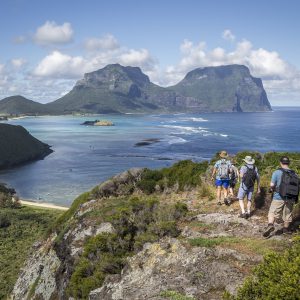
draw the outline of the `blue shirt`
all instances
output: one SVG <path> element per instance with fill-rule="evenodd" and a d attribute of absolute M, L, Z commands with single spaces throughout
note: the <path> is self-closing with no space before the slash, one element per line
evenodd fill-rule
<path fill-rule="evenodd" d="M 271 183 L 273 183 L 276 189 L 273 195 L 273 199 L 276 200 L 283 200 L 279 193 L 279 192 L 276 191 L 279 187 L 281 180 L 282 174 L 282 170 L 277 170 L 273 172 L 271 180 Z"/>
<path fill-rule="evenodd" d="M 216 178 L 217 180 L 221 180 L 220 176 L 218 174 L 218 170 L 221 164 L 225 162 L 227 164 L 228 168 L 229 171 L 231 167 L 231 162 L 229 160 L 223 159 L 221 159 L 219 160 L 215 163 L 214 168 L 218 169 L 217 170 L 216 174 Z M 224 179 L 230 180 L 229 179 L 229 173 L 227 178 Z"/>

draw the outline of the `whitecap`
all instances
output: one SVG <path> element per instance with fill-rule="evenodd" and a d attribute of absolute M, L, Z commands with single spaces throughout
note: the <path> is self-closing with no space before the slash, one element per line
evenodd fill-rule
<path fill-rule="evenodd" d="M 179 137 L 175 137 L 177 138 L 173 138 L 167 142 L 169 143 L 167 144 L 174 144 L 185 143 L 188 141 L 184 139 Z"/>
<path fill-rule="evenodd" d="M 208 120 L 200 117 L 192 117 L 188 118 L 183 118 L 182 121 L 186 121 L 201 122 L 208 122 Z"/>

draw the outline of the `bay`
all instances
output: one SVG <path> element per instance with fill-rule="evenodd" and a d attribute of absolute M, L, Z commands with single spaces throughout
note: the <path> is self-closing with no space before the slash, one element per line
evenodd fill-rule
<path fill-rule="evenodd" d="M 272 151 L 300 151 L 300 107 L 276 107 L 273 112 L 257 113 L 216 113 L 194 114 L 150 115 L 107 115 L 83 116 L 55 116 L 33 117 L 9 121 L 10 124 L 21 125 L 27 129 L 33 136 L 52 146 L 53 153 L 42 160 L 0 172 L 0 181 L 8 184 L 16 189 L 18 194 L 23 198 L 69 206 L 77 196 L 117 173 L 124 171 L 132 167 L 142 167 L 157 168 L 169 166 L 178 160 L 187 159 L 198 161 L 209 159 L 218 151 L 225 150 L 232 154 L 246 150 L 265 152 Z M 115 125 L 110 127 L 84 126 L 80 124 L 85 120 L 103 119 L 112 121 Z M 141 146 L 135 146 L 139 142 Z"/>

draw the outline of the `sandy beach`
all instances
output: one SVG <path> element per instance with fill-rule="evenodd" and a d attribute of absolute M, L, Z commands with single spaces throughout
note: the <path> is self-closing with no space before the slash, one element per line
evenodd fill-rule
<path fill-rule="evenodd" d="M 45 208 L 54 209 L 63 210 L 65 211 L 69 209 L 69 207 L 67 207 L 56 205 L 49 203 L 41 203 L 28 200 L 23 200 L 21 199 L 20 201 L 21 205 L 32 206 L 36 207 Z"/>

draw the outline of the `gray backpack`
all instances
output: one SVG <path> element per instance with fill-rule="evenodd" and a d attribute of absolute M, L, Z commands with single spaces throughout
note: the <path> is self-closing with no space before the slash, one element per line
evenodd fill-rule
<path fill-rule="evenodd" d="M 228 179 L 229 177 L 229 166 L 226 160 L 222 160 L 218 168 L 218 171 L 217 175 L 218 175 L 220 179 Z"/>

